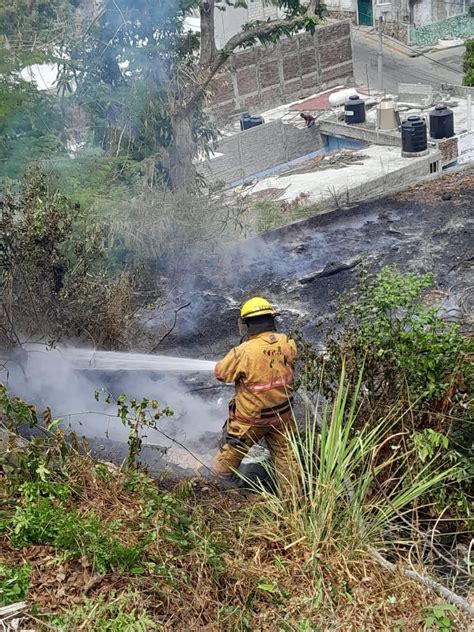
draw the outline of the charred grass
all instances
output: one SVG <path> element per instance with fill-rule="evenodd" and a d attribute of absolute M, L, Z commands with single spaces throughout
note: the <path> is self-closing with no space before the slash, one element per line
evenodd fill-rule
<path fill-rule="evenodd" d="M 362 547 L 341 551 L 336 541 L 319 547 L 304 540 L 294 542 L 280 530 L 264 530 L 262 522 L 255 522 L 254 515 L 267 500 L 259 495 L 243 496 L 238 491 L 224 491 L 200 481 L 183 481 L 171 487 L 136 470 L 124 471 L 76 454 L 69 459 L 67 477 L 60 482 L 39 482 L 15 486 L 7 476 L 0 479 L 2 500 L 0 565 L 11 569 L 29 567 L 29 581 L 25 594 L 30 610 L 23 622 L 25 628 L 44 630 L 320 630 L 423 630 L 428 612 L 439 601 L 431 592 L 396 572 L 390 573 L 378 566 Z M 457 612 L 451 614 L 452 630 L 467 630 L 467 621 Z M 62 524 L 69 529 L 69 538 L 54 529 Z M 35 524 L 28 524 L 27 509 L 44 508 L 28 516 Z M 50 511 L 49 518 L 42 522 L 41 511 Z M 71 523 L 64 519 L 68 515 L 75 517 Z M 0 597 L 5 603 L 5 592 L 0 590 Z"/>

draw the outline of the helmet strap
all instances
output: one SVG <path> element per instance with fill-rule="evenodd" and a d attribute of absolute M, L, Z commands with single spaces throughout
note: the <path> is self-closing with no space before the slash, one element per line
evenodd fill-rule
<path fill-rule="evenodd" d="M 242 341 L 248 336 L 249 330 L 247 323 L 245 320 L 239 317 L 238 320 L 238 325 L 239 333 L 241 337 L 241 341 Z"/>

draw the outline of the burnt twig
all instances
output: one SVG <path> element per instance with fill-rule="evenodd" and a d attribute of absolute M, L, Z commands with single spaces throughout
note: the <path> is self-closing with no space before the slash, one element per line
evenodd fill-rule
<path fill-rule="evenodd" d="M 179 312 L 183 309 L 190 306 L 191 305 L 191 301 L 186 304 L 179 307 L 174 310 L 174 319 L 172 327 L 166 332 L 154 346 L 150 351 L 149 353 L 154 353 L 161 343 L 171 334 L 175 327 L 177 323 L 177 317 Z"/>

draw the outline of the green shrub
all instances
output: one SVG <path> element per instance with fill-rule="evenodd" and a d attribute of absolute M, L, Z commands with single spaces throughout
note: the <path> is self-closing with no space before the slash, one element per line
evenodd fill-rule
<path fill-rule="evenodd" d="M 20 189 L 4 195 L 0 209 L 0 343 L 4 347 L 13 347 L 18 343 L 19 334 L 26 339 L 49 335 L 53 340 L 63 335 L 92 338 L 97 345 L 111 346 L 124 336 L 132 310 L 132 293 L 130 277 L 125 273 L 113 276 L 110 272 L 103 244 L 104 232 L 99 222 L 91 223 L 79 206 L 61 193 L 51 183 L 46 174 L 34 169 L 26 175 Z"/>
<path fill-rule="evenodd" d="M 0 564 L 0 607 L 21 601 L 26 597 L 28 591 L 31 566 L 29 563 L 25 563 L 17 566 L 8 566 L 4 564 Z"/>
<path fill-rule="evenodd" d="M 470 87 L 474 87 L 474 39 L 466 40 L 466 51 L 464 55 L 464 59 L 463 66 L 464 74 L 463 85 Z M 473 15 L 474 8 L 470 6 L 471 15 Z"/>
<path fill-rule="evenodd" d="M 342 299 L 337 315 L 337 328 L 328 330 L 326 337 L 326 349 L 324 354 L 318 353 L 309 345 L 304 345 L 302 376 L 309 390 L 319 388 L 320 370 L 324 365 L 323 388 L 324 393 L 333 392 L 344 360 L 348 378 L 353 384 L 357 383 L 361 364 L 365 365 L 364 380 L 367 398 L 373 408 L 408 399 L 419 402 L 432 403 L 434 399 L 443 398 L 461 370 L 468 342 L 460 333 L 458 325 L 444 322 L 439 307 L 426 305 L 422 299 L 423 294 L 433 283 L 433 275 L 400 274 L 393 268 L 385 267 L 372 280 L 363 272 L 357 290 Z"/>
<path fill-rule="evenodd" d="M 356 388 L 360 374 L 360 367 L 364 364 L 363 385 L 357 404 L 361 409 L 358 423 L 376 423 L 394 410 L 401 410 L 397 431 L 407 433 L 411 447 L 410 468 L 415 473 L 425 470 L 427 461 L 436 460 L 437 466 L 451 470 L 445 486 L 422 499 L 432 504 L 434 514 L 443 502 L 451 518 L 472 521 L 469 499 L 474 478 L 473 463 L 473 428 L 468 417 L 473 381 L 472 368 L 468 360 L 469 342 L 461 333 L 458 325 L 445 322 L 438 307 L 425 304 L 423 294 L 433 283 L 432 275 L 399 274 L 394 268 L 385 268 L 371 280 L 363 273 L 358 288 L 340 303 L 337 326 L 327 332 L 324 354 L 316 350 L 311 345 L 303 343 L 302 364 L 299 380 L 309 394 L 320 393 L 331 400 L 336 396 L 341 369 L 345 367 L 347 383 L 350 393 Z"/>
<path fill-rule="evenodd" d="M 257 528 L 272 538 L 288 538 L 287 547 L 303 539 L 317 558 L 337 549 L 351 559 L 358 549 L 384 540 L 384 535 L 395 529 L 400 517 L 410 513 L 417 501 L 429 492 L 436 493 L 451 475 L 452 467 L 440 467 L 435 455 L 427 459 L 423 466 L 415 470 L 411 466 L 415 448 L 405 445 L 394 430 L 405 412 L 393 411 L 371 423 L 361 423 L 358 402 L 363 373 L 360 369 L 359 381 L 352 393 L 347 383 L 343 364 L 335 398 L 331 404 L 323 405 L 320 400 L 316 406 L 307 408 L 307 423 L 301 434 L 289 434 L 293 464 L 288 479 L 283 483 L 281 497 L 265 492 L 263 502 L 259 502 L 251 510 L 257 522 Z M 386 453 L 382 450 L 388 441 L 391 449 Z"/>
<path fill-rule="evenodd" d="M 22 494 L 21 502 L 11 520 L 4 522 L 4 529 L 9 535 L 13 545 L 20 548 L 33 544 L 50 544 L 65 552 L 66 556 L 73 558 L 87 557 L 98 572 L 107 572 L 113 570 L 125 570 L 134 571 L 139 570 L 138 564 L 143 552 L 143 546 L 127 546 L 111 534 L 119 530 L 120 524 L 105 524 L 92 512 L 84 517 L 77 511 L 67 507 L 66 501 L 69 497 L 69 489 L 63 485 L 27 483 L 20 490 Z"/>

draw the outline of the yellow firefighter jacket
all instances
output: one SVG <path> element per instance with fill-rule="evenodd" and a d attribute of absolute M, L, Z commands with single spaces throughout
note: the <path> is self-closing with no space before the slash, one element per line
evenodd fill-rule
<path fill-rule="evenodd" d="M 249 340 L 234 348 L 215 366 L 215 375 L 218 380 L 228 383 L 235 382 L 235 398 L 230 405 L 230 418 L 247 423 L 262 425 L 274 423 L 290 411 L 293 391 L 294 368 L 297 352 L 295 342 L 285 335 L 274 332 L 263 332 L 252 336 Z"/>

